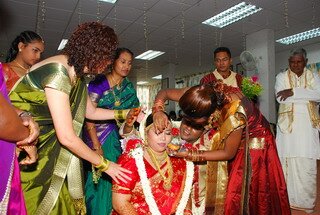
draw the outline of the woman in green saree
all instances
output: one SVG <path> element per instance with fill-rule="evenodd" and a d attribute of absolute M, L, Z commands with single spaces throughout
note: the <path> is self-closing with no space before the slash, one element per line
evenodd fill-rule
<path fill-rule="evenodd" d="M 128 48 L 118 48 L 115 53 L 114 61 L 112 69 L 109 73 L 97 76 L 94 81 L 90 82 L 88 88 L 90 98 L 93 102 L 94 105 L 100 108 L 119 110 L 138 107 L 139 103 L 134 86 L 127 77 L 129 74 L 131 69 L 133 58 L 133 54 Z M 86 122 L 86 129 L 84 129 L 84 140 L 87 144 L 90 147 L 99 154 L 111 161 L 116 162 L 121 153 L 121 147 L 117 124 L 115 120 L 104 121 Z M 112 179 L 107 175 L 102 175 L 98 180 L 97 172 L 90 167 L 85 184 L 85 192 L 87 211 L 87 215 L 102 214 L 110 214 L 112 209 L 112 194 L 111 190 L 112 186 Z"/>
<path fill-rule="evenodd" d="M 21 178 L 28 214 L 85 214 L 86 210 L 84 202 L 82 173 L 80 157 L 91 163 L 97 168 L 111 176 L 116 181 L 124 181 L 129 180 L 126 170 L 114 163 L 102 158 L 92 150 L 79 138 L 85 117 L 94 120 L 105 120 L 112 119 L 118 114 L 111 110 L 96 108 L 88 97 L 85 79 L 86 74 L 98 74 L 104 71 L 107 66 L 112 63 L 113 53 L 118 43 L 117 36 L 112 28 L 97 22 L 81 24 L 72 34 L 61 54 L 47 59 L 34 65 L 31 69 L 14 87 L 10 95 L 10 99 L 15 106 L 25 111 L 29 111 L 40 126 L 40 134 L 38 146 L 39 159 L 35 165 L 29 166 L 21 170 Z"/>

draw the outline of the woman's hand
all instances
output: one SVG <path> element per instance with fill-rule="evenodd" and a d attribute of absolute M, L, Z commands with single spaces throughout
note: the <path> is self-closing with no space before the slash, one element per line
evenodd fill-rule
<path fill-rule="evenodd" d="M 153 114 L 153 123 L 155 130 L 156 133 L 158 134 L 163 132 L 163 130 L 165 130 L 170 123 L 167 116 L 164 112 L 160 111 L 159 111 Z"/>
<path fill-rule="evenodd" d="M 110 166 L 109 167 L 105 172 L 106 173 L 110 176 L 111 176 L 113 180 L 117 183 L 119 183 L 119 180 L 125 183 L 128 183 L 126 182 L 131 181 L 131 178 L 126 174 L 131 174 L 132 172 L 124 168 L 123 168 L 119 165 L 113 162 L 109 161 L 110 162 Z"/>
<path fill-rule="evenodd" d="M 175 150 L 168 148 L 166 150 L 168 154 L 169 155 L 175 157 L 179 157 L 183 158 L 187 157 L 188 153 L 187 149 L 186 151 L 183 151 Z"/>
<path fill-rule="evenodd" d="M 38 141 L 38 137 L 40 133 L 40 129 L 38 123 L 35 122 L 31 116 L 22 116 L 21 119 L 24 126 L 28 127 L 30 132 L 28 137 L 25 139 L 16 143 L 18 144 L 16 145 L 20 146 L 24 146 L 32 144 L 32 145 L 36 145 L 37 141 Z"/>
<path fill-rule="evenodd" d="M 24 158 L 21 162 L 20 160 L 19 164 L 24 165 L 28 165 L 32 164 L 36 162 L 38 158 L 37 147 L 33 145 L 29 146 L 25 146 L 22 148 L 27 154 L 26 158 Z"/>
<path fill-rule="evenodd" d="M 126 124 L 129 126 L 133 126 L 134 123 L 137 119 L 141 111 L 141 109 L 139 106 L 138 108 L 134 108 L 130 109 L 130 110 L 127 115 L 126 118 Z"/>

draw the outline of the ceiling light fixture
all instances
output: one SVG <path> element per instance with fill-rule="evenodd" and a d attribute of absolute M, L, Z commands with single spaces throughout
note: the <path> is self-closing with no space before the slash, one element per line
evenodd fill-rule
<path fill-rule="evenodd" d="M 286 37 L 276 40 L 276 42 L 281 43 L 287 45 L 288 45 L 299 42 L 310 39 L 316 37 L 320 36 L 320 28 L 315 28 L 310 30 L 296 34 Z"/>
<path fill-rule="evenodd" d="M 238 4 L 214 16 L 202 22 L 204 24 L 210 25 L 215 27 L 222 28 L 233 23 L 242 19 L 259 11 L 263 9 L 261 8 L 256 6 L 245 2 L 242 2 Z"/>
<path fill-rule="evenodd" d="M 58 47 L 58 50 L 62 50 L 64 48 L 68 41 L 68 39 L 62 39 Z"/>
<path fill-rule="evenodd" d="M 98 1 L 105 2 L 106 2 L 114 4 L 117 0 L 100 0 Z"/>
<path fill-rule="evenodd" d="M 145 52 L 134 58 L 144 60 L 150 60 L 155 58 L 165 53 L 165 52 L 150 50 L 149 50 Z"/>
<path fill-rule="evenodd" d="M 162 79 L 162 75 L 158 75 L 151 78 L 154 79 L 161 80 Z"/>
<path fill-rule="evenodd" d="M 138 80 L 137 85 L 143 85 L 149 83 L 146 81 L 139 81 Z"/>

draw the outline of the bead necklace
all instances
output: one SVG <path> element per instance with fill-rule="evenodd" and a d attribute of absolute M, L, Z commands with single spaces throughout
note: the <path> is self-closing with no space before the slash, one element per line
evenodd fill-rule
<path fill-rule="evenodd" d="M 161 166 L 158 161 L 159 157 L 157 160 L 156 156 L 153 151 L 149 146 L 147 149 L 147 151 L 152 161 L 164 182 L 163 184 L 163 188 L 166 190 L 170 190 L 172 185 L 171 185 L 173 177 L 173 171 L 169 156 L 168 155 L 165 151 L 164 153 L 167 164 L 163 171 L 161 170 Z M 168 176 L 165 176 L 166 171 L 168 174 Z M 164 156 L 162 155 L 161 155 L 159 156 Z"/>

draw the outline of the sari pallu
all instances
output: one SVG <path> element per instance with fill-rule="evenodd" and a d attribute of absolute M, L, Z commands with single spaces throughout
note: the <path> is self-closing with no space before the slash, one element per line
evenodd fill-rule
<path fill-rule="evenodd" d="M 29 73 L 16 84 L 10 93 L 10 97 L 14 105 L 23 110 L 31 112 L 35 121 L 40 125 L 40 132 L 39 141 L 37 145 L 39 158 L 36 164 L 24 167 L 21 171 L 22 184 L 26 202 L 27 209 L 29 214 L 85 214 L 85 207 L 83 197 L 83 185 L 81 173 L 81 164 L 78 158 L 60 144 L 56 134 L 44 91 L 44 87 L 49 87 L 65 93 L 69 95 L 74 129 L 77 135 L 80 135 L 85 113 L 87 93 L 85 83 L 82 79 L 78 79 L 75 85 L 72 86 L 66 69 L 61 64 L 55 63 L 50 63 L 40 67 Z"/>
<path fill-rule="evenodd" d="M 7 215 L 13 214 L 27 215 L 24 200 L 21 186 L 19 166 L 15 152 L 16 144 L 2 140 L 0 140 L 0 170 L 1 174 L 0 181 L 0 215 L 9 214 Z M 2 70 L 2 65 L 0 62 L 0 92 L 7 101 L 10 102 L 8 96 L 4 78 Z"/>
<path fill-rule="evenodd" d="M 126 109 L 130 109 L 139 106 L 139 101 L 136 95 L 136 92 L 131 82 L 126 78 L 124 78 L 120 86 L 116 86 L 111 88 L 105 75 L 98 75 L 94 81 L 90 82 L 88 89 L 90 98 L 93 102 L 97 103 L 99 108 L 119 110 Z M 111 190 L 112 186 L 112 178 L 105 174 L 103 174 L 96 185 L 93 181 L 93 176 L 90 166 L 86 181 L 85 188 L 87 211 L 88 214 L 110 214 L 112 207 L 112 194 Z M 107 159 L 116 162 L 122 151 L 121 149 L 120 138 L 115 120 L 109 120 L 107 121 L 94 121 L 99 141 L 103 150 L 104 156 Z M 85 128 L 83 138 L 87 145 L 92 148 L 92 141 Z M 119 99 L 120 103 L 120 106 L 115 106 L 115 102 Z"/>

